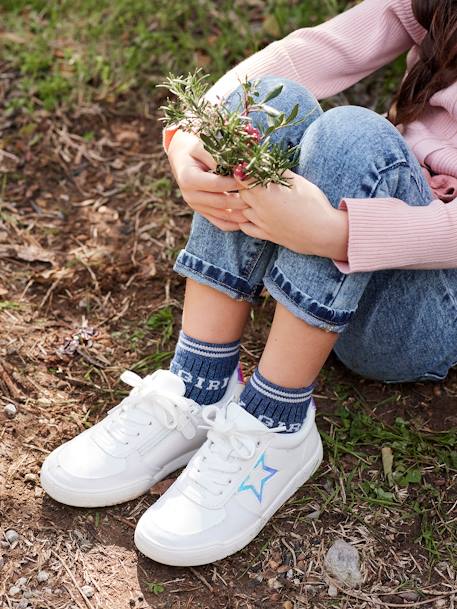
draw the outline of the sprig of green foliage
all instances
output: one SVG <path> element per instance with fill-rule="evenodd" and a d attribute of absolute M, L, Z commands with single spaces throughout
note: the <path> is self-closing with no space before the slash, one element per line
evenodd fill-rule
<path fill-rule="evenodd" d="M 162 120 L 166 126 L 178 126 L 184 131 L 193 133 L 200 138 L 206 151 L 212 156 L 217 165 L 215 172 L 220 175 L 236 175 L 239 179 L 248 179 L 251 187 L 273 183 L 290 186 L 289 181 L 284 175 L 285 171 L 293 168 L 297 162 L 297 147 L 286 148 L 271 141 L 272 134 L 285 127 L 300 124 L 306 117 L 297 120 L 300 107 L 296 104 L 288 115 L 267 104 L 281 94 L 283 86 L 279 85 L 272 90 L 261 100 L 257 81 L 246 81 L 241 83 L 243 95 L 238 108 L 234 111 L 230 110 L 222 103 L 215 104 L 204 97 L 209 87 L 206 75 L 199 69 L 185 76 L 176 76 L 172 74 L 159 86 L 166 87 L 175 98 L 161 108 L 164 114 Z M 252 126 L 251 112 L 265 112 L 268 126 L 264 131 Z"/>

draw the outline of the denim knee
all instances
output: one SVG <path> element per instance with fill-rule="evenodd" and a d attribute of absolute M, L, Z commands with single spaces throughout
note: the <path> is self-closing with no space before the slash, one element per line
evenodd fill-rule
<path fill-rule="evenodd" d="M 343 197 L 352 198 L 398 197 L 413 205 L 423 205 L 430 200 L 431 193 L 418 161 L 412 153 L 399 131 L 385 118 L 370 109 L 356 106 L 341 106 L 329 110 L 321 116 L 306 130 L 300 143 L 300 156 L 297 172 L 319 186 L 323 190 L 334 207 L 338 207 Z"/>

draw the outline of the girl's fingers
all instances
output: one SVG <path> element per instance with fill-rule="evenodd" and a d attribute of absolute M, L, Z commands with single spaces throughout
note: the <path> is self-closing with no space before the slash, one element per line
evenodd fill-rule
<path fill-rule="evenodd" d="M 246 222 L 247 218 L 244 216 L 244 212 L 233 210 L 234 211 L 221 210 L 206 206 L 199 206 L 194 206 L 194 210 L 202 215 L 206 214 L 227 222 L 239 224 L 241 222 Z"/>
<path fill-rule="evenodd" d="M 267 236 L 263 230 L 251 222 L 246 222 L 248 223 L 243 223 L 239 225 L 239 229 L 245 234 L 254 238 L 262 240 L 268 240 Z"/>
<path fill-rule="evenodd" d="M 192 172 L 191 179 L 187 180 L 188 182 L 192 184 L 193 189 L 196 190 L 214 193 L 215 192 L 221 193 L 238 190 L 238 185 L 235 179 L 229 176 L 222 176 L 206 171 L 195 171 L 195 167 Z M 180 180 L 183 184 L 186 182 L 185 178 Z"/>
<path fill-rule="evenodd" d="M 228 222 L 215 217 L 210 214 L 202 213 L 201 215 L 218 228 L 222 230 L 227 232 L 231 232 L 239 230 L 239 225 L 236 223 Z"/>
<path fill-rule="evenodd" d="M 250 207 L 247 207 L 242 213 L 246 220 L 255 225 L 259 227 L 262 224 L 257 212 L 254 208 Z"/>
<path fill-rule="evenodd" d="M 192 152 L 192 156 L 204 164 L 207 168 L 211 170 L 216 170 L 217 164 L 212 156 L 204 149 L 203 142 L 198 138 L 195 144 L 195 146 Z"/>
<path fill-rule="evenodd" d="M 210 208 L 223 210 L 225 209 L 242 210 L 247 208 L 246 203 L 236 194 L 231 194 L 197 191 L 198 192 L 183 193 L 184 198 L 189 205 L 194 208 L 201 206 L 206 206 Z"/>

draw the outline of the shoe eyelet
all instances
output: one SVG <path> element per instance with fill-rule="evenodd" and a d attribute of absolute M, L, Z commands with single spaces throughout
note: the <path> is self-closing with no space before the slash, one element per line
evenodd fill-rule
<path fill-rule="evenodd" d="M 152 426 L 152 421 L 149 421 L 148 425 L 151 426 Z"/>
<path fill-rule="evenodd" d="M 257 447 L 259 447 L 261 443 L 260 441 L 257 441 L 256 444 Z"/>

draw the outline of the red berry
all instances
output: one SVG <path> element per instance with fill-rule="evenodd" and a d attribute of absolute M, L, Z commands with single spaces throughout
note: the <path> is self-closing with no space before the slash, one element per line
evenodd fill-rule
<path fill-rule="evenodd" d="M 260 131 L 251 124 L 247 124 L 244 129 L 245 132 L 252 137 L 255 141 L 259 142 L 261 138 L 261 136 Z"/>
<path fill-rule="evenodd" d="M 247 175 L 245 172 L 245 168 L 246 168 L 248 163 L 247 162 L 243 162 L 236 165 L 233 169 L 233 174 L 238 180 L 242 181 L 246 179 Z"/>

